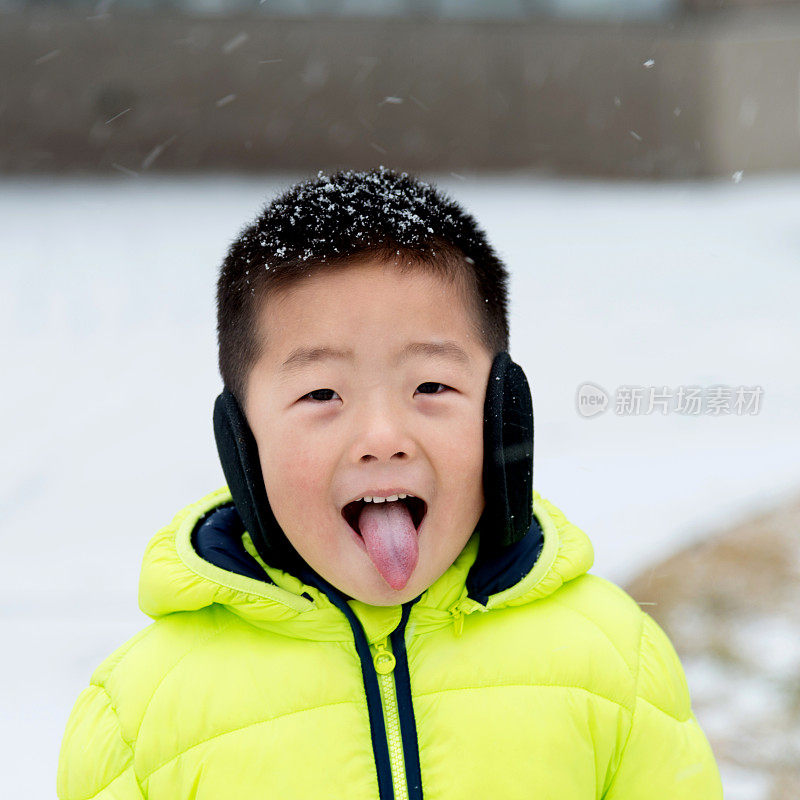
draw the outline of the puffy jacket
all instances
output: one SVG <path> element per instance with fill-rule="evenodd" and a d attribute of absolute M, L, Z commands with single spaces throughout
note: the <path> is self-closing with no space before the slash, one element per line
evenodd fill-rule
<path fill-rule="evenodd" d="M 574 800 L 720 800 L 723 791 L 711 748 L 692 711 L 684 673 L 667 635 L 620 587 L 587 572 L 593 561 L 592 543 L 554 505 L 533 492 L 535 522 L 527 536 L 500 560 L 477 562 L 479 528 L 450 568 L 418 598 L 398 606 L 371 606 L 262 563 L 224 487 L 180 511 L 148 544 L 141 573 L 139 605 L 154 621 L 103 661 L 79 696 L 65 729 L 58 770 L 58 797 L 62 800 L 236 800 L 345 798 L 359 800 L 472 798 Z"/>

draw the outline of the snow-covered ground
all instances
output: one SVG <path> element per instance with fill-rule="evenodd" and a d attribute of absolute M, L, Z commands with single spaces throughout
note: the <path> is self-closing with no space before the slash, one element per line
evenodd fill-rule
<path fill-rule="evenodd" d="M 104 181 L 42 179 L 0 182 L 0 317 L 4 431 L 0 502 L 4 573 L 0 619 L 4 655 L 0 667 L 2 773 L 8 796 L 53 797 L 58 746 L 72 704 L 98 662 L 149 621 L 136 607 L 138 572 L 146 542 L 179 508 L 224 483 L 213 440 L 210 411 L 221 384 L 216 370 L 214 293 L 217 268 L 231 239 L 290 178 L 121 178 Z M 651 184 L 562 181 L 532 177 L 440 178 L 438 182 L 478 217 L 512 272 L 512 356 L 523 366 L 532 386 L 536 419 L 534 479 L 537 489 L 590 535 L 596 549 L 594 572 L 621 583 L 670 552 L 741 515 L 779 502 L 800 484 L 797 348 L 800 343 L 800 175 L 760 178 L 744 175 L 744 180 Z M 623 385 L 762 387 L 761 409 L 757 415 L 615 414 L 613 395 Z M 590 419 L 576 413 L 576 391 L 581 383 L 594 382 L 612 395 L 612 408 Z"/>

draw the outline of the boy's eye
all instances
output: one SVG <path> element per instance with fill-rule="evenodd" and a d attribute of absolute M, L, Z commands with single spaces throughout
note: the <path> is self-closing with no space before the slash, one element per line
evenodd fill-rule
<path fill-rule="evenodd" d="M 423 391 L 422 394 L 435 394 L 444 393 L 435 390 L 436 387 L 442 387 L 443 391 L 449 388 L 445 385 L 441 383 L 437 382 L 427 382 L 420 384 L 419 389 L 422 389 L 422 387 L 434 387 L 434 391 Z"/>
<path fill-rule="evenodd" d="M 331 393 L 336 394 L 334 390 L 328 389 L 321 389 L 310 392 L 301 399 L 310 398 L 316 401 L 321 402 L 326 402 L 332 398 L 328 395 Z M 318 395 L 324 395 L 321 397 Z"/>

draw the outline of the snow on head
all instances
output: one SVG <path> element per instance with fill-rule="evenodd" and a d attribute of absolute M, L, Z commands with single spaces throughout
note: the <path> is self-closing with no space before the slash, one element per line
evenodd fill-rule
<path fill-rule="evenodd" d="M 445 241 L 466 254 L 487 246 L 482 235 L 476 235 L 475 223 L 459 206 L 430 184 L 402 172 L 398 173 L 382 166 L 368 171 L 341 171 L 328 175 L 320 171 L 315 178 L 294 185 L 267 206 L 250 231 L 265 264 L 299 260 L 325 261 L 333 258 L 350 256 L 373 249 L 397 252 L 403 250 L 433 255 L 432 245 Z"/>

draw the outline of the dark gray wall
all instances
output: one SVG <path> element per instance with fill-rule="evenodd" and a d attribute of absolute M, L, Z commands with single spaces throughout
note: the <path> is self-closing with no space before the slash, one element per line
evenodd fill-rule
<path fill-rule="evenodd" d="M 800 166 L 800 16 L 790 11 L 752 17 L 718 14 L 686 17 L 658 24 L 572 24 L 541 21 L 497 22 L 438 20 L 279 19 L 254 15 L 207 17 L 126 12 L 97 15 L 46 8 L 0 15 L 0 171 L 7 173 L 61 171 L 300 170 L 381 164 L 412 170 L 464 170 L 530 168 L 572 173 L 642 176 L 685 176 Z"/>

